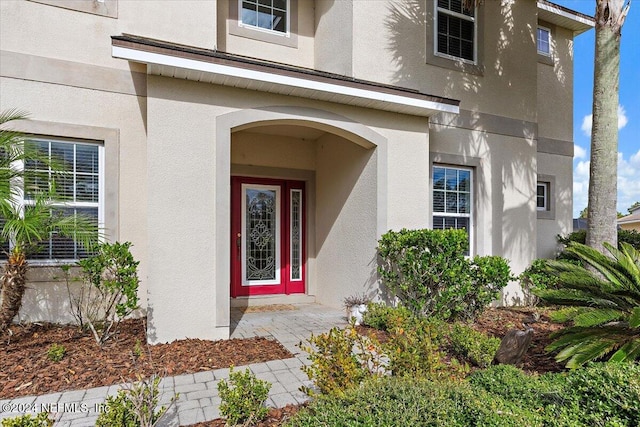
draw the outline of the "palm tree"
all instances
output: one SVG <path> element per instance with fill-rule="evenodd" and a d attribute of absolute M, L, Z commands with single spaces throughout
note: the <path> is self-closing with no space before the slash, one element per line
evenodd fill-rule
<path fill-rule="evenodd" d="M 566 307 L 555 314 L 555 320 L 567 321 L 572 320 L 574 325 L 555 334 L 556 340 L 546 348 L 550 351 L 561 350 L 556 356 L 557 361 L 567 361 L 566 366 L 570 368 L 578 367 L 589 361 L 607 358 L 612 361 L 632 361 L 640 358 L 640 252 L 627 243 L 622 243 L 620 250 L 607 243 L 604 244 L 610 254 L 611 258 L 588 246 L 577 243 L 571 243 L 567 250 L 581 260 L 594 271 L 565 261 L 549 261 L 548 266 L 551 273 L 558 277 L 561 288 L 552 290 L 541 290 L 534 292 L 543 300 Z"/>
<path fill-rule="evenodd" d="M 61 163 L 43 156 L 25 140 L 23 134 L 5 128 L 8 122 L 26 119 L 26 113 L 16 110 L 9 110 L 0 114 L 0 243 L 10 243 L 11 249 L 5 248 L 7 259 L 2 270 L 0 301 L 0 334 L 5 333 L 20 309 L 25 290 L 26 276 L 28 269 L 27 257 L 37 251 L 40 243 L 54 234 L 72 239 L 87 248 L 91 248 L 98 238 L 98 230 L 94 220 L 83 216 L 64 216 L 54 213 L 53 205 L 56 201 L 58 205 L 65 200 L 55 192 L 55 178 L 65 173 Z M 44 189 L 42 185 L 26 188 L 25 182 L 33 183 L 36 176 L 33 172 L 26 176 L 24 169 L 15 165 L 29 162 L 43 162 L 50 169 L 55 171 L 51 179 L 48 175 L 44 177 L 49 184 Z M 20 200 L 23 193 L 28 193 L 33 202 L 24 207 Z"/>

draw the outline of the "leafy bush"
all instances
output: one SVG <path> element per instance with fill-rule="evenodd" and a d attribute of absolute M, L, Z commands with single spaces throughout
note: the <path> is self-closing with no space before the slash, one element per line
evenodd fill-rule
<path fill-rule="evenodd" d="M 220 405 L 220 412 L 222 416 L 226 418 L 226 425 L 230 426 L 234 426 L 240 423 L 245 426 L 253 425 L 266 417 L 268 410 L 264 405 L 265 400 L 267 399 L 271 384 L 266 381 L 257 379 L 247 368 L 244 372 L 236 371 L 231 367 L 228 381 L 223 380 L 218 383 L 218 391 L 222 401 Z"/>
<path fill-rule="evenodd" d="M 396 297 L 410 310 L 417 315 L 434 316 L 444 320 L 471 319 L 477 317 L 488 304 L 499 296 L 499 292 L 510 280 L 511 276 L 507 261 L 499 257 L 476 257 L 471 261 L 464 257 L 468 244 L 465 230 L 408 230 L 404 229 L 398 232 L 391 231 L 383 235 L 379 241 L 378 249 L 381 260 L 379 272 L 388 289 Z"/>
<path fill-rule="evenodd" d="M 312 335 L 308 341 L 309 345 L 300 345 L 301 349 L 309 353 L 310 365 L 306 365 L 301 368 L 314 383 L 321 393 L 328 395 L 341 395 L 348 389 L 358 386 L 366 377 L 380 375 L 384 369 L 382 361 L 383 355 L 380 344 L 369 338 L 361 336 L 352 325 L 345 329 L 333 328 L 328 332 L 318 335 Z M 307 394 L 314 395 L 313 390 L 303 389 Z"/>
<path fill-rule="evenodd" d="M 405 319 L 411 316 L 411 312 L 403 306 L 391 307 L 383 303 L 369 303 L 363 317 L 363 324 L 379 330 L 387 331 L 394 322 L 396 323 L 402 319 Z"/>
<path fill-rule="evenodd" d="M 177 398 L 177 395 L 172 399 L 168 407 L 163 406 L 157 409 L 159 396 L 158 386 L 161 380 L 161 376 L 153 375 L 147 379 L 139 378 L 136 382 L 118 391 L 117 396 L 109 396 L 105 403 L 104 412 L 101 412 L 96 422 L 96 427 L 150 427 L 157 424 Z"/>
<path fill-rule="evenodd" d="M 438 378 L 457 378 L 465 376 L 468 369 L 453 358 L 449 363 L 445 363 L 445 354 L 441 349 L 444 337 L 445 326 L 441 321 L 433 320 L 428 320 L 422 317 L 411 316 L 406 318 L 397 318 L 390 326 L 389 330 L 390 336 L 388 341 L 380 346 L 388 358 L 388 368 L 394 376 L 404 376 Z"/>
<path fill-rule="evenodd" d="M 51 427 L 54 425 L 54 421 L 50 418 L 48 412 L 40 412 L 34 418 L 31 414 L 27 414 L 11 418 L 7 418 L 2 420 L 2 427 Z"/>
<path fill-rule="evenodd" d="M 640 426 L 640 365 L 629 363 L 607 363 L 605 364 L 592 364 L 585 367 L 562 373 L 549 373 L 541 376 L 529 375 L 517 368 L 509 365 L 498 365 L 474 372 L 467 378 L 472 387 L 504 399 L 543 416 L 546 425 L 569 426 L 583 425 L 596 426 Z"/>
<path fill-rule="evenodd" d="M 558 279 L 547 271 L 546 263 L 546 259 L 535 259 L 529 267 L 520 274 L 519 278 L 524 295 L 524 306 L 534 306 L 538 304 L 539 299 L 533 292 L 537 289 L 554 289 L 558 287 Z"/>
<path fill-rule="evenodd" d="M 610 251 L 611 258 L 590 247 L 572 242 L 566 250 L 593 268 L 597 273 L 565 261 L 548 262 L 550 270 L 557 278 L 562 287 L 556 290 L 537 290 L 536 294 L 547 302 L 569 307 L 559 312 L 561 316 L 574 322 L 574 326 L 560 331 L 554 334 L 556 340 L 546 348 L 550 351 L 559 351 L 555 360 L 567 362 L 567 367 L 574 368 L 593 360 L 608 358 L 613 361 L 620 361 L 640 359 L 640 252 L 623 242 L 621 251 L 605 243 L 605 247 Z"/>
<path fill-rule="evenodd" d="M 469 326 L 457 323 L 452 326 L 449 336 L 451 347 L 454 353 L 463 358 L 469 361 L 476 366 L 484 368 L 490 365 L 501 343 L 500 339 L 493 337 L 489 337 L 482 333 L 474 330 Z"/>
<path fill-rule="evenodd" d="M 116 243 L 111 244 L 105 243 L 99 245 L 94 255 L 79 262 L 84 280 L 79 293 L 75 296 L 69 293 L 71 300 L 71 310 L 82 329 L 87 328 L 91 330 L 97 343 L 102 345 L 116 332 L 119 322 L 138 308 L 138 293 L 139 280 L 137 274 L 137 267 L 139 262 L 134 259 L 130 251 L 131 243 Z"/>
<path fill-rule="evenodd" d="M 406 377 L 386 377 L 375 380 L 370 380 L 361 387 L 349 390 L 344 396 L 323 396 L 311 402 L 308 407 L 298 412 L 286 425 L 299 427 L 324 426 L 453 426 L 542 426 L 542 418 L 533 411 L 527 411 L 498 397 L 481 390 L 476 390 L 464 382 L 433 381 Z"/>
<path fill-rule="evenodd" d="M 48 348 L 47 355 L 48 359 L 54 362 L 58 362 L 62 360 L 66 352 L 66 348 L 62 345 L 55 343 Z"/>
<path fill-rule="evenodd" d="M 572 370 L 567 373 L 548 375 L 546 379 L 555 383 L 558 387 L 562 387 L 560 394 L 564 397 L 565 401 L 562 407 L 565 418 L 580 420 L 584 425 L 599 426 L 640 426 L 640 365 L 632 363 L 610 363 L 589 364 L 586 368 Z"/>

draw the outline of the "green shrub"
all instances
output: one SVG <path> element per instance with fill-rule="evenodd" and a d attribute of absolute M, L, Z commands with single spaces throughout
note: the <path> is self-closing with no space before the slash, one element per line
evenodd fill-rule
<path fill-rule="evenodd" d="M 328 332 L 318 335 L 312 335 L 308 341 L 309 345 L 300 344 L 300 348 L 309 354 L 310 365 L 306 365 L 301 368 L 314 383 L 321 393 L 329 395 L 341 395 L 348 389 L 358 386 L 366 377 L 381 375 L 384 370 L 382 362 L 383 353 L 379 344 L 373 339 L 361 336 L 352 325 L 345 329 L 333 328 Z M 303 391 L 310 395 L 314 395 L 314 391 L 306 388 Z"/>
<path fill-rule="evenodd" d="M 528 306 L 536 306 L 539 302 L 539 298 L 532 292 L 537 289 L 554 289 L 558 287 L 558 282 L 557 278 L 548 272 L 545 259 L 535 259 L 529 267 L 520 274 L 519 278 L 524 295 L 523 305 Z"/>
<path fill-rule="evenodd" d="M 117 396 L 109 396 L 105 402 L 104 411 L 101 412 L 96 422 L 96 427 L 150 427 L 157 424 L 167 411 L 169 407 L 162 406 L 158 409 L 158 404 L 159 394 L 158 387 L 161 380 L 161 376 L 153 375 L 147 379 L 138 378 L 138 381 L 118 391 Z M 177 398 L 177 394 L 171 401 L 170 406 L 174 403 Z"/>
<path fill-rule="evenodd" d="M 81 328 L 91 330 L 97 343 L 103 345 L 116 331 L 120 321 L 138 308 L 138 292 L 139 280 L 137 274 L 138 263 L 130 252 L 131 243 L 111 243 L 103 243 L 98 246 L 94 255 L 79 262 L 84 282 L 78 294 L 73 295 L 69 293 L 71 299 L 70 303 L 71 309 Z"/>
<path fill-rule="evenodd" d="M 390 336 L 388 341 L 380 346 L 388 358 L 388 368 L 394 376 L 404 376 L 438 378 L 447 377 L 463 377 L 466 373 L 466 367 L 458 364 L 457 360 L 453 359 L 449 364 L 445 363 L 445 354 L 441 349 L 443 343 L 445 326 L 441 321 L 430 320 L 420 317 L 411 316 L 407 318 L 398 319 L 395 323 L 391 324 L 389 330 Z"/>
<path fill-rule="evenodd" d="M 40 412 L 34 418 L 31 414 L 27 414 L 11 418 L 7 418 L 2 420 L 2 427 L 51 427 L 54 425 L 54 421 L 50 418 L 48 413 L 44 412 Z"/>
<path fill-rule="evenodd" d="M 560 393 L 564 400 L 562 408 L 564 418 L 580 420 L 586 425 L 597 426 L 640 426 L 640 365 L 626 362 L 622 363 L 609 362 L 593 364 L 586 367 L 559 374 L 547 374 L 543 378 L 561 388 Z"/>
<path fill-rule="evenodd" d="M 544 419 L 545 425 L 564 426 L 640 426 L 640 365 L 629 363 L 608 363 L 606 364 L 594 364 L 567 372 L 545 374 L 541 376 L 527 374 L 515 367 L 508 365 L 500 365 L 477 371 L 469 375 L 468 380 L 474 389 L 499 397 L 532 412 L 538 413 Z"/>
<path fill-rule="evenodd" d="M 411 312 L 403 306 L 394 307 L 388 306 L 383 303 L 374 303 L 372 302 L 367 305 L 367 310 L 364 314 L 363 319 L 363 324 L 376 329 L 387 331 L 392 323 L 397 321 L 402 318 L 407 318 L 411 316 Z"/>
<path fill-rule="evenodd" d="M 231 367 L 228 381 L 223 380 L 218 383 L 218 391 L 222 401 L 220 405 L 220 414 L 225 417 L 227 426 L 234 426 L 240 423 L 245 426 L 252 425 L 262 420 L 266 417 L 268 410 L 264 405 L 271 387 L 271 384 L 266 381 L 257 379 L 254 374 L 247 368 L 244 372 L 236 371 Z"/>
<path fill-rule="evenodd" d="M 493 337 L 489 337 L 482 333 L 474 330 L 469 326 L 458 323 L 455 323 L 451 328 L 449 336 L 451 347 L 454 353 L 475 365 L 484 368 L 490 365 L 501 343 L 500 339 Z"/>
<path fill-rule="evenodd" d="M 47 351 L 47 355 L 48 359 L 54 362 L 58 362 L 62 360 L 66 352 L 66 348 L 63 345 L 55 343 L 51 345 Z"/>
<path fill-rule="evenodd" d="M 302 427 L 329 426 L 449 426 L 453 427 L 482 426 L 542 426 L 542 419 L 537 413 L 524 410 L 502 399 L 474 389 L 464 382 L 433 381 L 406 377 L 387 377 L 377 380 L 370 380 L 361 387 L 349 390 L 344 396 L 323 396 L 311 402 L 308 407 L 298 412 L 286 425 Z"/>
<path fill-rule="evenodd" d="M 379 270 L 380 275 L 393 297 L 397 297 L 403 305 L 417 315 L 434 316 L 444 320 L 472 319 L 479 315 L 488 304 L 499 296 L 499 292 L 510 280 L 511 276 L 507 261 L 499 257 L 475 257 L 472 262 L 465 257 L 468 244 L 465 230 L 408 230 L 404 229 L 398 232 L 389 231 L 380 238 L 378 247 L 381 263 Z"/>

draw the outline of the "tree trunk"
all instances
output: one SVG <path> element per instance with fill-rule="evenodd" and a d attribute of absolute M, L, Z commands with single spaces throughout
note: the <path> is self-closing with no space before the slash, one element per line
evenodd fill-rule
<path fill-rule="evenodd" d="M 8 260 L 5 265 L 2 280 L 2 287 L 0 313 L 0 335 L 5 333 L 20 310 L 25 289 L 27 268 L 26 258 L 24 253 L 18 251 L 11 253 Z"/>
<path fill-rule="evenodd" d="M 619 91 L 620 41 L 622 27 L 628 8 L 624 0 L 596 0 L 595 32 L 596 30 L 593 105 L 593 121 L 591 139 L 591 154 L 588 205 L 588 222 L 586 238 L 586 244 L 600 251 L 604 250 L 603 243 L 607 242 L 617 247 L 617 212 L 616 208 L 617 198 L 618 117 Z"/>

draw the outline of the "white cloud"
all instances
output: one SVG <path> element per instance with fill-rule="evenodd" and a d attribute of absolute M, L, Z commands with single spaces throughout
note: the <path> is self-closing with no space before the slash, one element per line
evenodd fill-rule
<path fill-rule="evenodd" d="M 580 146 L 574 144 L 574 159 L 586 158 L 586 150 Z"/>
<path fill-rule="evenodd" d="M 622 153 L 618 153 L 617 197 L 617 210 L 625 215 L 628 211 L 628 208 L 635 202 L 640 200 L 640 172 L 640 149 L 634 154 L 630 155 L 627 160 Z M 573 185 L 574 195 L 574 207 L 573 211 L 574 217 L 578 216 L 580 211 L 588 205 L 589 161 L 579 161 L 574 168 L 574 181 Z"/>
<path fill-rule="evenodd" d="M 584 117 L 582 122 L 581 129 L 586 136 L 590 137 L 591 135 L 593 116 L 590 114 Z M 619 130 L 623 128 L 627 125 L 628 121 L 628 117 L 627 117 L 625 108 L 621 104 L 618 107 L 618 128 Z"/>

